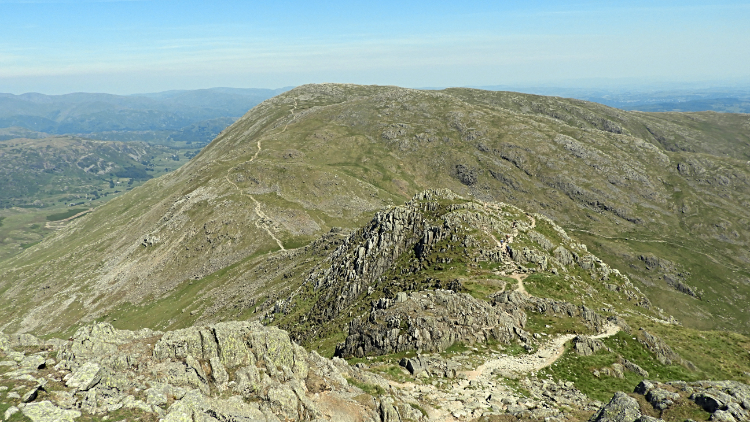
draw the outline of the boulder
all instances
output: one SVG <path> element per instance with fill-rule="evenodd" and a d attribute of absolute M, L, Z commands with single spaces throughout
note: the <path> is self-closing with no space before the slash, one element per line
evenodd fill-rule
<path fill-rule="evenodd" d="M 86 391 L 92 388 L 101 380 L 103 371 L 101 366 L 97 363 L 93 362 L 86 362 L 73 372 L 72 377 L 66 382 L 66 386 L 76 388 L 80 391 Z"/>
<path fill-rule="evenodd" d="M 636 385 L 634 392 L 638 394 L 645 395 L 650 391 L 650 390 L 655 388 L 655 386 L 651 381 L 643 379 L 637 386 Z"/>
<path fill-rule="evenodd" d="M 44 389 L 42 385 L 37 385 L 37 386 L 31 389 L 26 393 L 22 396 L 21 401 L 24 403 L 29 403 L 34 401 L 38 397 L 39 391 L 44 391 Z"/>
<path fill-rule="evenodd" d="M 30 334 L 26 333 L 20 334 L 13 334 L 9 336 L 10 342 L 11 347 L 36 347 L 40 346 L 44 343 L 36 337 Z"/>
<path fill-rule="evenodd" d="M 645 370 L 638 365 L 624 358 L 620 357 L 619 362 L 625 369 L 638 375 L 646 379 L 649 375 L 648 371 Z"/>
<path fill-rule="evenodd" d="M 666 390 L 662 388 L 653 388 L 646 394 L 646 398 L 656 410 L 664 410 L 668 408 L 674 404 L 674 402 L 680 399 L 680 395 L 676 393 Z"/>
<path fill-rule="evenodd" d="M 20 410 L 18 407 L 14 406 L 10 406 L 4 413 L 4 420 L 6 421 L 10 419 L 10 417 L 19 412 Z"/>
<path fill-rule="evenodd" d="M 46 366 L 46 358 L 43 356 L 38 354 L 35 354 L 24 357 L 19 366 L 23 369 L 33 370 L 42 369 Z"/>
<path fill-rule="evenodd" d="M 616 392 L 611 400 L 594 414 L 589 420 L 589 422 L 635 422 L 642 416 L 639 405 L 637 400 L 622 392 Z"/>
<path fill-rule="evenodd" d="M 50 402 L 46 400 L 38 403 L 30 403 L 22 408 L 22 413 L 33 422 L 74 422 L 75 419 L 81 416 L 81 412 L 74 410 L 61 409 Z"/>

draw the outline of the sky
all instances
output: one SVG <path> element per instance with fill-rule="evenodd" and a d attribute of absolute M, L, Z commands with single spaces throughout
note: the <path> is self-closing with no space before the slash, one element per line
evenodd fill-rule
<path fill-rule="evenodd" d="M 217 87 L 274 88 L 319 82 L 341 82 L 422 87 L 472 86 L 558 86 L 581 87 L 604 86 L 750 86 L 750 2 L 746 1 L 516 1 L 319 1 L 65 0 L 0 0 L 0 92 L 60 94 L 74 92 L 102 92 L 123 94 Z"/>

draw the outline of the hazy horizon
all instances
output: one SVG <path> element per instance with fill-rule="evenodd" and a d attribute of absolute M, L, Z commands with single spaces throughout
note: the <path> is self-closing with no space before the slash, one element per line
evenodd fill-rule
<path fill-rule="evenodd" d="M 98 92 L 125 94 L 219 87 L 275 88 L 320 82 L 339 82 L 417 87 L 446 86 L 548 86 L 575 88 L 666 86 L 750 86 L 750 5 L 735 0 L 707 5 L 699 1 L 559 2 L 546 1 L 472 2 L 468 4 L 388 1 L 374 4 L 335 1 L 323 4 L 296 1 L 255 4 L 236 1 L 215 1 L 208 7 L 202 2 L 163 0 L 0 0 L 0 92 L 59 94 L 75 92 Z"/>

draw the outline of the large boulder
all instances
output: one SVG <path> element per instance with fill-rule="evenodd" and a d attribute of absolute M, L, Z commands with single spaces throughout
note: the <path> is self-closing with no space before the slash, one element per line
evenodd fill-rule
<path fill-rule="evenodd" d="M 38 403 L 30 403 L 24 406 L 21 410 L 23 414 L 33 422 L 74 422 L 76 418 L 81 417 L 81 412 L 74 410 L 62 409 L 56 406 L 51 402 L 46 400 Z"/>
<path fill-rule="evenodd" d="M 622 392 L 616 392 L 610 402 L 605 405 L 590 418 L 588 422 L 637 422 L 642 415 L 639 404 L 637 400 Z"/>

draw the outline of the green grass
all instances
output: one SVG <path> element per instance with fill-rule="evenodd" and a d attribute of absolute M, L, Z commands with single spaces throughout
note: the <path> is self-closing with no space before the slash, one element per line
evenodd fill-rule
<path fill-rule="evenodd" d="M 612 352 L 603 349 L 591 356 L 581 356 L 574 352 L 568 345 L 564 354 L 555 364 L 541 371 L 542 374 L 551 374 L 554 378 L 573 382 L 578 389 L 596 400 L 605 401 L 609 400 L 616 391 L 632 391 L 643 378 L 633 372 L 625 371 L 622 379 L 608 376 L 601 372 L 598 377 L 594 375 L 594 370 L 600 371 L 604 368 L 618 362 L 618 357 L 621 356 L 630 361 L 635 363 L 648 372 L 650 380 L 665 382 L 674 380 L 693 381 L 704 379 L 705 374 L 691 371 L 685 367 L 677 364 L 665 365 L 658 362 L 652 353 L 643 346 L 629 334 L 621 332 L 614 336 L 603 340 L 605 344 Z M 710 353 L 708 348 L 705 353 Z"/>
<path fill-rule="evenodd" d="M 353 378 L 346 378 L 349 384 L 359 388 L 364 391 L 364 392 L 373 396 L 381 396 L 385 394 L 385 390 L 380 386 L 367 383 L 359 381 Z"/>
<path fill-rule="evenodd" d="M 560 334 L 574 333 L 579 334 L 595 334 L 592 329 L 587 326 L 580 317 L 558 316 L 560 315 L 551 316 L 534 312 L 527 312 L 527 324 L 525 329 L 533 333 Z"/>
<path fill-rule="evenodd" d="M 529 294 L 539 297 L 546 297 L 576 303 L 580 302 L 580 295 L 575 293 L 570 287 L 573 281 L 567 280 L 561 275 L 554 275 L 542 273 L 543 274 L 533 274 L 524 279 L 524 285 Z"/>
<path fill-rule="evenodd" d="M 470 295 L 475 298 L 481 300 L 488 301 L 489 300 L 488 296 L 501 290 L 500 286 L 495 285 L 485 280 L 472 280 L 461 283 L 463 286 Z"/>

